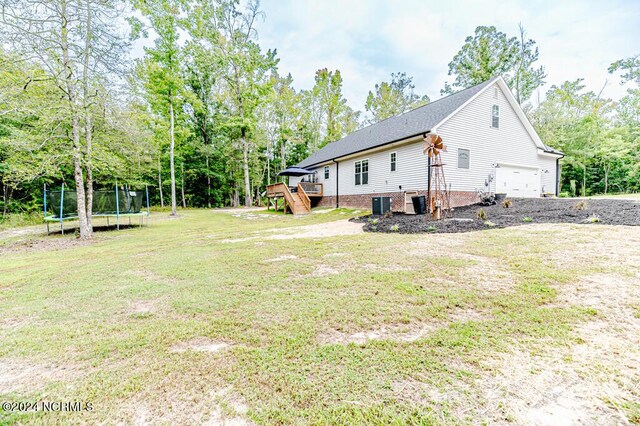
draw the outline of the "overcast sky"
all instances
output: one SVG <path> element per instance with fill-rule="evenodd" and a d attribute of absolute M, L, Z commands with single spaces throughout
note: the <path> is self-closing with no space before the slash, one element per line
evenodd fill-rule
<path fill-rule="evenodd" d="M 530 38 L 536 40 L 540 53 L 540 63 L 546 67 L 547 83 L 541 90 L 541 95 L 552 85 L 584 76 L 587 88 L 599 92 L 607 78 L 610 82 L 603 92 L 606 97 L 619 98 L 624 92 L 617 77 L 608 74 L 607 69 L 611 62 L 640 53 L 640 0 L 574 1 L 474 1 L 376 0 L 262 0 L 261 7 L 267 17 L 258 27 L 260 43 L 263 49 L 277 48 L 280 60 L 279 69 L 281 73 L 291 72 L 297 90 L 313 87 L 315 71 L 320 68 L 340 69 L 344 82 L 343 90 L 350 106 L 364 111 L 364 100 L 375 83 L 389 78 L 391 72 L 403 71 L 414 77 L 417 93 L 427 93 L 432 100 L 438 99 L 444 82 L 453 80 L 447 75 L 448 64 L 463 44 L 465 39 L 478 25 L 493 25 L 510 36 L 517 36 L 519 21 L 523 24 Z"/>

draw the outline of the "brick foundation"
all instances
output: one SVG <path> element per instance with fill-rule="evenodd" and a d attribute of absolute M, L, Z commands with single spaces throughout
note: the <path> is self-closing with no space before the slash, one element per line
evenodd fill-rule
<path fill-rule="evenodd" d="M 350 195 L 340 195 L 339 198 L 340 207 L 344 207 L 371 210 L 371 198 L 380 196 L 392 198 L 392 210 L 396 212 L 403 212 L 404 208 L 405 192 L 390 192 L 388 193 L 377 193 Z M 451 207 L 458 207 L 473 204 L 479 201 L 477 193 L 469 191 L 450 191 L 450 199 Z M 317 206 L 326 207 L 336 207 L 336 196 L 323 196 Z M 427 195 L 426 191 L 417 191 L 419 195 Z"/>

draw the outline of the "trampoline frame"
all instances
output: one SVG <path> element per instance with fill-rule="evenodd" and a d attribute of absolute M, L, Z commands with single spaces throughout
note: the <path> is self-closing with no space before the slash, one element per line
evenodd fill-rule
<path fill-rule="evenodd" d="M 92 214 L 91 217 L 107 217 L 107 226 L 110 226 L 109 221 L 110 217 L 116 217 L 116 228 L 120 230 L 120 217 L 129 217 L 129 225 L 131 225 L 131 217 L 138 217 L 140 220 L 140 226 L 145 225 L 145 217 L 146 219 L 146 224 L 149 224 L 150 209 L 148 185 L 145 186 L 146 211 L 141 210 L 140 212 L 132 213 L 120 213 L 119 208 L 119 202 L 118 188 L 117 181 L 114 189 L 115 195 L 115 199 L 116 213 L 104 213 Z M 47 234 L 50 235 L 50 222 L 59 222 L 61 234 L 64 235 L 64 231 L 63 222 L 67 220 L 77 220 L 78 218 L 77 214 L 72 216 L 64 216 L 63 210 L 64 204 L 64 195 L 65 185 L 63 181 L 60 191 L 61 192 L 60 201 L 60 216 L 51 215 L 47 215 L 47 185 L 44 183 L 43 200 L 43 209 L 44 219 L 46 226 Z"/>

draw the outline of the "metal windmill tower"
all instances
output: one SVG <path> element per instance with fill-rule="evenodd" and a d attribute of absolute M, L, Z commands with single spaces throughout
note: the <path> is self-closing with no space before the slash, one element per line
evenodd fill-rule
<path fill-rule="evenodd" d="M 427 210 L 426 219 L 427 223 L 431 219 L 438 220 L 442 220 L 450 214 L 450 198 L 446 183 L 440 151 L 446 151 L 446 147 L 443 143 L 442 138 L 436 134 L 429 134 L 424 138 L 423 149 L 423 153 L 427 155 L 428 163 L 428 173 Z"/>

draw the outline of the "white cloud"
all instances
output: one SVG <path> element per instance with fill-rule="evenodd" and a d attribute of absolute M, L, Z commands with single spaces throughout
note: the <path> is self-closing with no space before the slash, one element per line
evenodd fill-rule
<path fill-rule="evenodd" d="M 599 91 L 607 78 L 610 82 L 603 94 L 616 98 L 625 93 L 616 78 L 607 74 L 607 68 L 614 60 L 640 53 L 637 43 L 640 33 L 637 19 L 640 14 L 640 5 L 633 0 L 590 3 L 582 1 L 484 2 L 427 2 L 419 0 L 395 1 L 349 1 L 331 0 L 320 1 L 268 0 L 261 5 L 267 15 L 266 21 L 259 26 L 262 48 L 278 48 L 281 72 L 291 72 L 299 89 L 312 87 L 315 70 L 324 67 L 342 70 L 344 82 L 344 92 L 352 108 L 362 109 L 367 93 L 375 83 L 387 78 L 391 72 L 405 71 L 414 77 L 418 92 L 427 94 L 435 100 L 447 77 L 448 63 L 477 25 L 493 25 L 510 35 L 516 36 L 519 22 L 523 23 L 530 37 L 537 41 L 540 52 L 540 63 L 546 66 L 549 82 L 542 90 L 543 94 L 550 85 L 582 77 L 590 90 Z"/>

